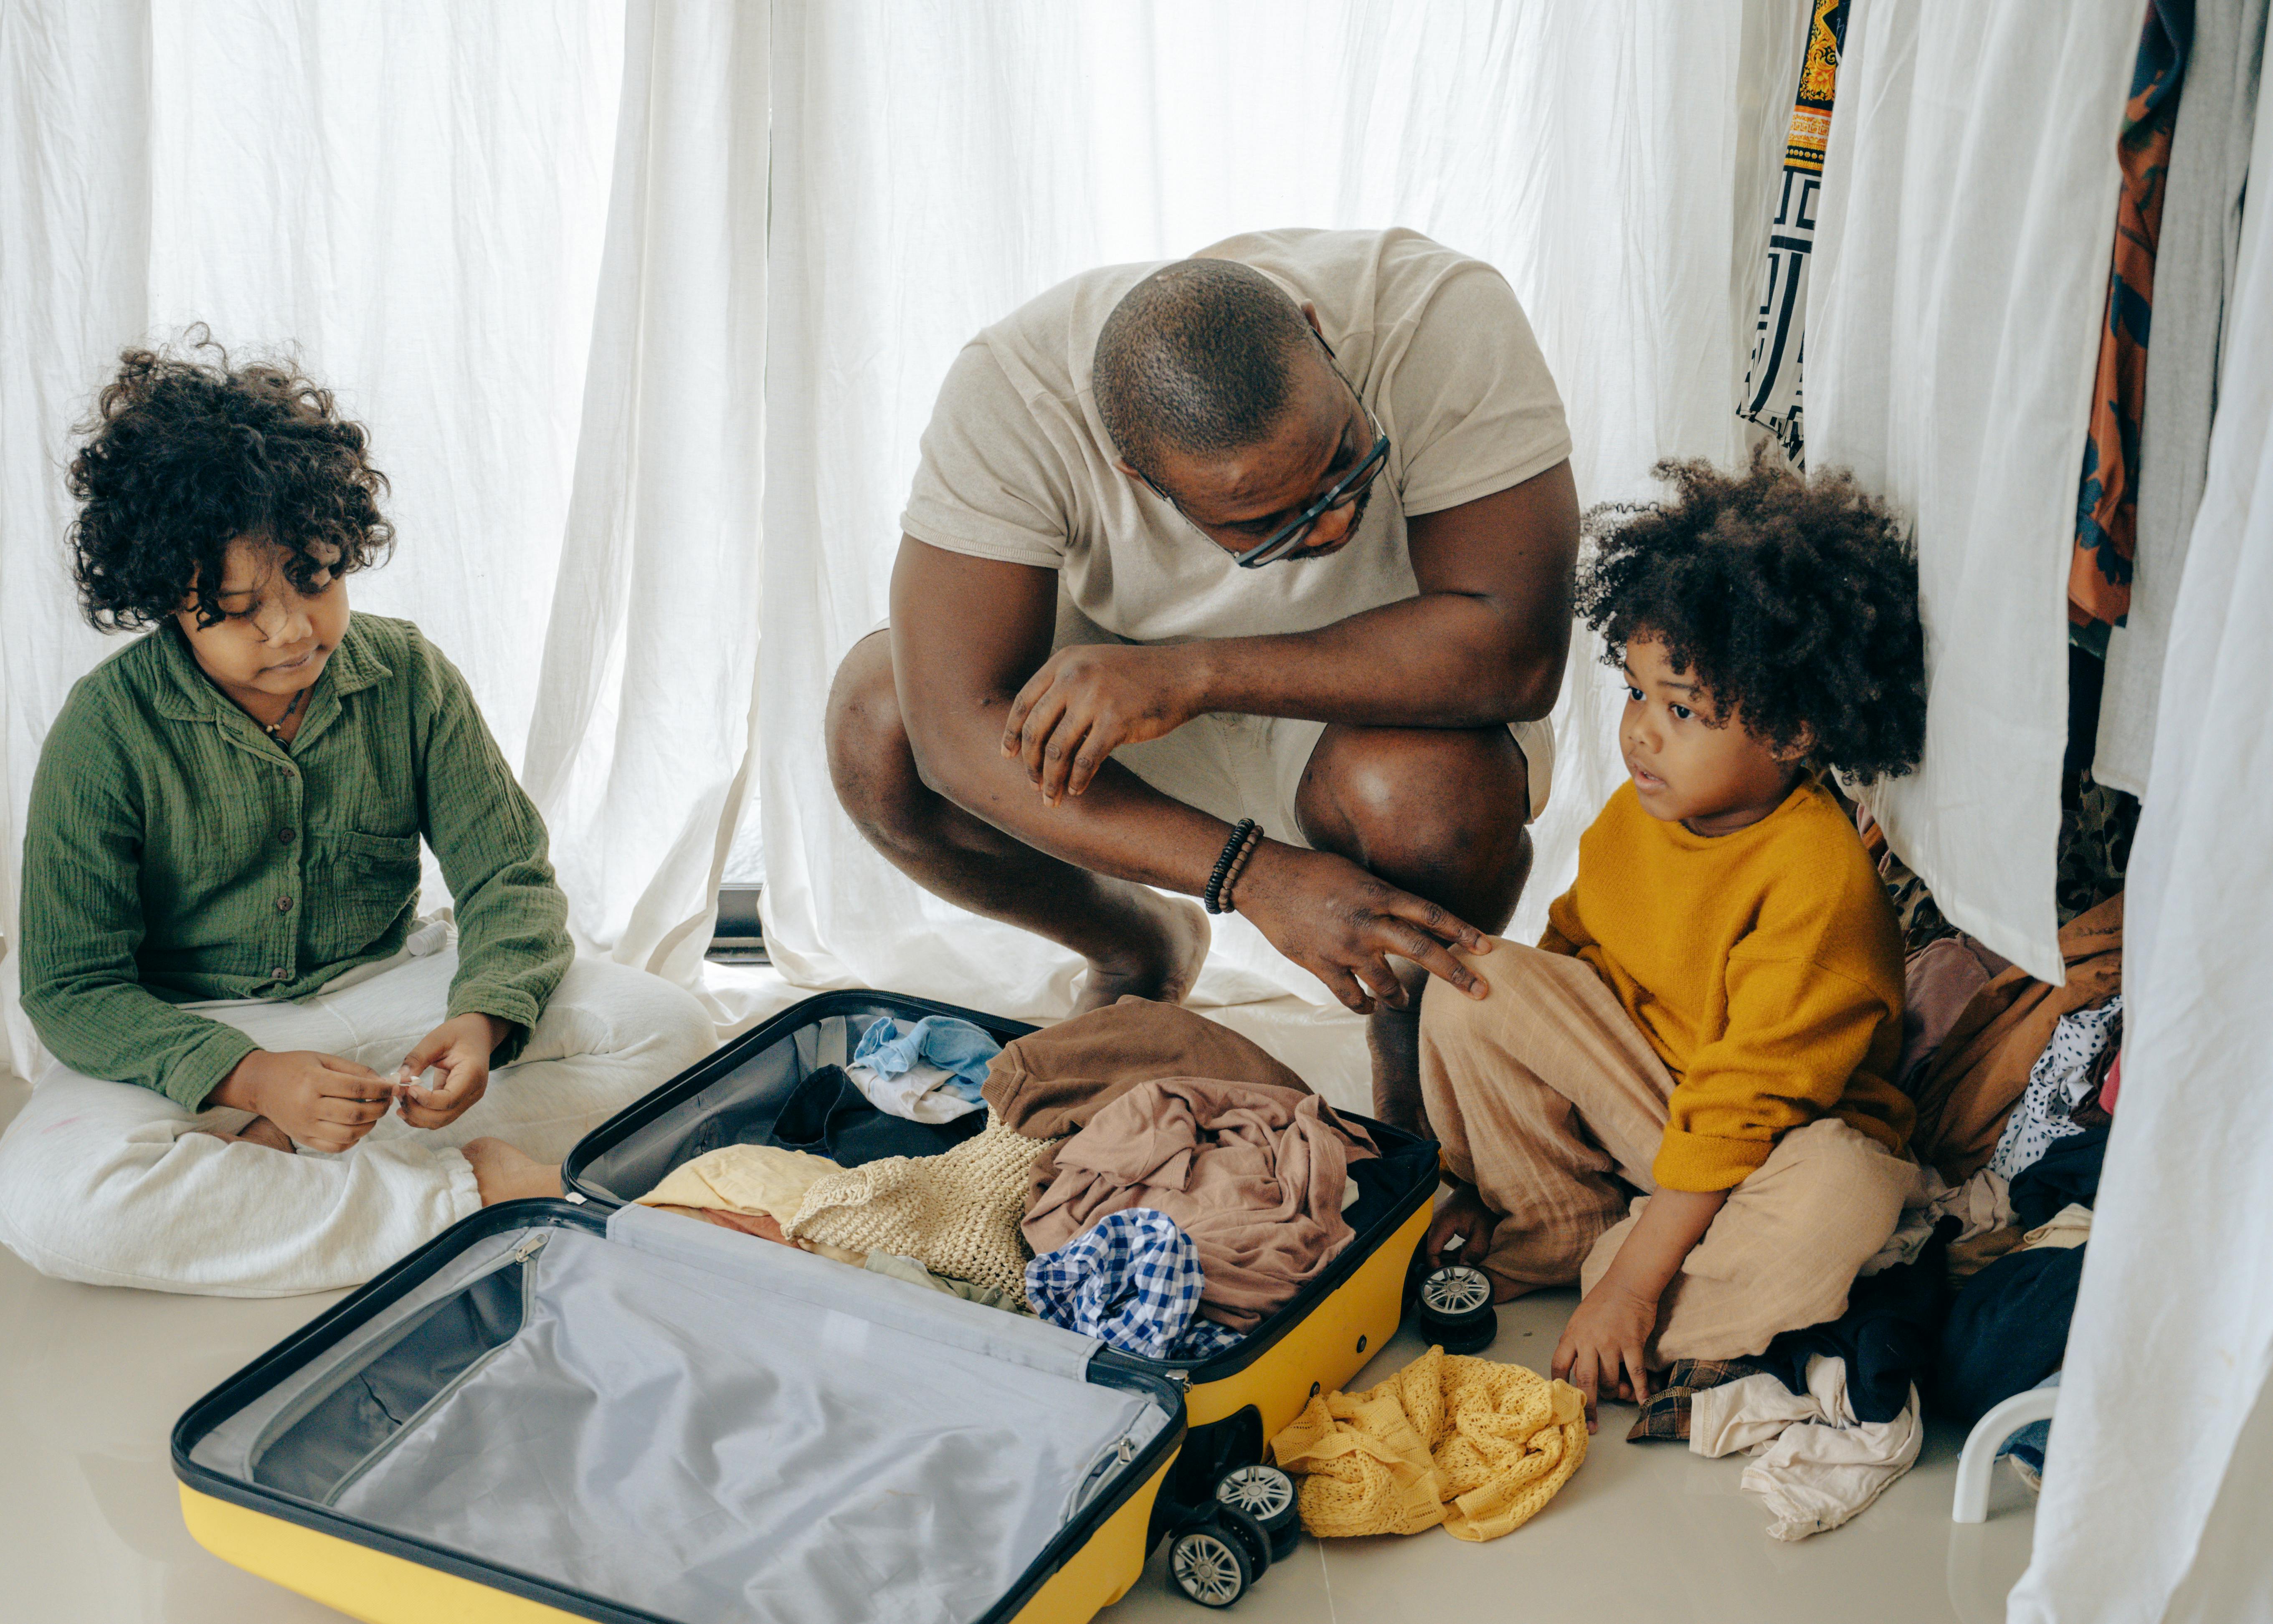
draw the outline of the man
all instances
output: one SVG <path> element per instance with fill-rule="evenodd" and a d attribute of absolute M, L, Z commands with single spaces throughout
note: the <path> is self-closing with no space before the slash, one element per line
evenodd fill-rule
<path fill-rule="evenodd" d="M 1560 400 L 1512 290 L 1492 267 L 1409 232 L 1284 230 L 1237 236 L 1185 261 L 1100 268 L 1047 291 L 972 341 L 951 366 L 926 433 L 893 580 L 890 629 L 857 645 L 838 672 L 827 719 L 832 775 L 845 809 L 889 860 L 937 895 L 1060 941 L 1089 961 L 1084 1009 L 1129 994 L 1179 1000 L 1198 976 L 1210 936 L 1202 910 L 1150 888 L 1203 894 L 1248 818 L 1264 833 L 1221 899 L 1371 1022 L 1377 1114 L 1417 1127 L 1416 996 L 1428 971 L 1478 997 L 1483 985 L 1446 947 L 1475 950 L 1509 919 L 1532 859 L 1526 824 L 1546 800 L 1553 744 L 1543 719 L 1557 694 L 1567 649 L 1579 520 Z"/>

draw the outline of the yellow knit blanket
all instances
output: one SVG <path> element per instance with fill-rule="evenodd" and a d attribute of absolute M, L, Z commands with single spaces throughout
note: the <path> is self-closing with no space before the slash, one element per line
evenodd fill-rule
<path fill-rule="evenodd" d="M 1479 1542 L 1512 1532 L 1542 1508 L 1584 1460 L 1588 1441 L 1582 1399 L 1576 1388 L 1514 1365 L 1446 1354 L 1435 1347 L 1368 1392 L 1313 1396 L 1302 1413 L 1272 1441 L 1272 1451 L 1281 1468 L 1302 1475 L 1298 1502 L 1303 1527 L 1319 1538 L 1415 1532 L 1443 1523 L 1455 1538 Z"/>

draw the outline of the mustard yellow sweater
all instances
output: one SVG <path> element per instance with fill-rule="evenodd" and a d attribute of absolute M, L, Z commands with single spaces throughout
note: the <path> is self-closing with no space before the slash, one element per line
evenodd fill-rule
<path fill-rule="evenodd" d="M 1913 1104 L 1890 1081 L 1902 1042 L 1903 960 L 1898 924 L 1857 834 L 1828 790 L 1807 779 L 1766 819 L 1727 836 L 1706 837 L 1647 814 L 1630 782 L 1621 787 L 1582 839 L 1576 884 L 1552 905 L 1542 948 L 1579 955 L 1604 979 L 1675 1077 L 1668 1126 L 1652 1171 L 1660 1186 L 1685 1192 L 1733 1188 L 1764 1162 L 1781 1134 L 1830 1112 L 1898 1151 L 1914 1126 Z"/>

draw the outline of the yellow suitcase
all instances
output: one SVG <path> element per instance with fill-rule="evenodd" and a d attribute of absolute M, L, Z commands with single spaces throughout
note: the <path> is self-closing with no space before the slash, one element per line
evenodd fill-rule
<path fill-rule="evenodd" d="M 957 1015 L 1009 1042 L 1024 1024 L 894 993 L 821 994 L 749 1032 L 590 1134 L 564 1166 L 566 1201 L 504 1203 L 463 1221 L 199 1401 L 175 1430 L 174 1457 L 190 1530 L 215 1554 L 372 1624 L 590 1619 L 673 1624 L 732 1619 L 1077 1624 L 1128 1591 L 1158 1540 L 1172 1535 L 1171 1580 L 1196 1601 L 1224 1606 L 1265 1573 L 1293 1518 L 1284 1477 L 1249 1470 L 1313 1391 L 1343 1386 L 1395 1331 L 1436 1181 L 1436 1145 L 1368 1122 L 1384 1153 L 1348 1214 L 1356 1236 L 1320 1279 L 1234 1348 L 1204 1361 L 1143 1360 L 1055 1328 L 627 1204 L 679 1164 L 721 1143 L 761 1141 L 799 1084 L 880 1016 Z M 948 1388 L 911 1376 L 952 1366 Z"/>

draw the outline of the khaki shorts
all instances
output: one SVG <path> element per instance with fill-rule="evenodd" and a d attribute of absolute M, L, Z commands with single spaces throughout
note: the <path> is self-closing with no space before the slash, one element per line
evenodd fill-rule
<path fill-rule="evenodd" d="M 1204 715 L 1159 739 L 1121 747 L 1113 757 L 1164 795 L 1231 823 L 1250 817 L 1274 840 L 1307 848 L 1297 810 L 1299 787 L 1313 752 L 1327 723 L 1246 715 Z M 1534 821 L 1545 805 L 1550 787 L 1555 750 L 1552 727 L 1543 720 L 1508 724 L 1528 767 L 1529 804 L 1524 821 Z"/>
<path fill-rule="evenodd" d="M 1229 823 L 1252 817 L 1268 837 L 1288 844 L 1309 848 L 1296 808 L 1300 784 L 1326 722 L 1239 714 L 1207 714 L 1161 738 L 1121 748 L 1113 757 L 1159 792 Z M 1548 803 L 1555 760 L 1555 738 L 1549 721 L 1510 722 L 1509 730 L 1527 762 L 1529 805 L 1524 809 L 1524 822 L 1534 821 Z M 1054 647 L 1121 641 L 1098 627 L 1061 595 Z"/>
<path fill-rule="evenodd" d="M 1159 739 L 1121 747 L 1113 758 L 1162 794 L 1230 823 L 1253 817 L 1269 838 L 1308 849 L 1297 810 L 1299 785 L 1326 722 L 1235 714 L 1204 715 Z M 1523 811 L 1526 824 L 1535 820 L 1548 803 L 1557 748 L 1551 724 L 1543 719 L 1509 723 L 1509 730 L 1527 762 L 1529 805 Z M 1087 620 L 1061 597 L 1053 647 L 1121 641 Z M 889 631 L 888 620 L 874 630 Z"/>

